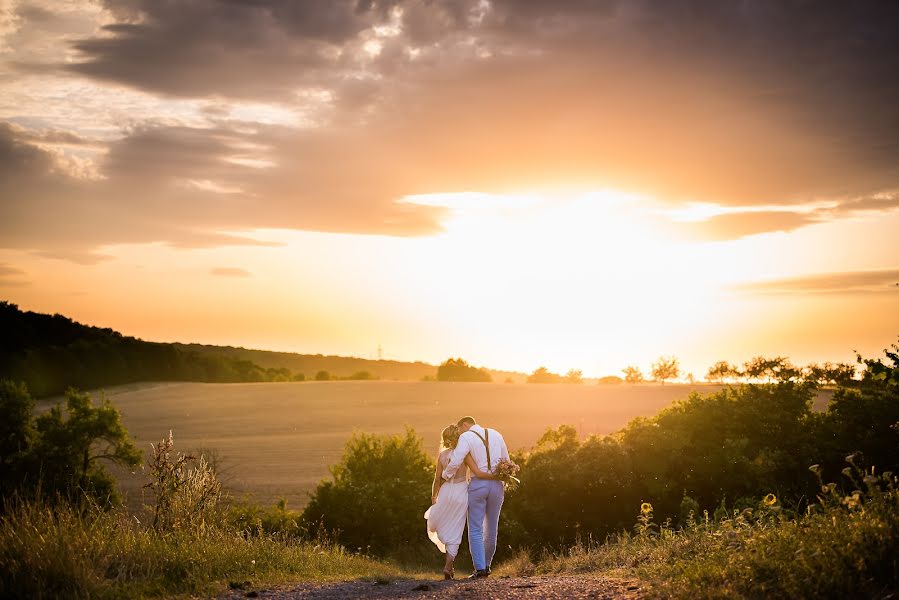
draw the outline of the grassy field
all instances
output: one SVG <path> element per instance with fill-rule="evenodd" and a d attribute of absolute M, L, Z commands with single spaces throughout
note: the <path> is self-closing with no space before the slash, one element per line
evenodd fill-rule
<path fill-rule="evenodd" d="M 366 382 L 247 383 L 239 384 L 170 383 L 133 385 L 107 390 L 107 395 L 121 411 L 126 426 L 144 451 L 172 430 L 177 448 L 183 451 L 214 447 L 223 459 L 226 484 L 234 495 L 250 494 L 265 504 L 284 496 L 293 508 L 301 508 L 315 484 L 328 475 L 328 466 L 337 462 L 347 439 L 354 430 L 376 433 L 396 433 L 411 425 L 436 452 L 440 429 L 464 414 L 472 414 L 485 424 L 502 429 L 510 448 L 530 448 L 547 428 L 570 423 L 583 435 L 613 433 L 636 416 L 651 416 L 694 389 L 711 392 L 718 386 L 656 385 L 651 384 L 630 386 L 482 384 L 372 381 Z M 139 504 L 144 477 L 138 473 L 116 473 L 131 505 Z"/>

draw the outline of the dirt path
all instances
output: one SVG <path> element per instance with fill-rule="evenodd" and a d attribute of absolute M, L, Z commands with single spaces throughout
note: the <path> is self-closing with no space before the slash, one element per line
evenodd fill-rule
<path fill-rule="evenodd" d="M 235 600 L 239 598 L 254 597 L 272 600 L 315 599 L 330 600 L 358 598 L 449 599 L 519 599 L 638 599 L 643 597 L 640 588 L 635 582 L 594 576 L 534 576 L 530 577 L 497 577 L 472 581 L 463 580 L 443 581 L 402 580 L 376 583 L 363 581 L 342 582 L 326 584 L 309 583 L 288 587 L 257 590 L 232 590 L 222 599 Z"/>

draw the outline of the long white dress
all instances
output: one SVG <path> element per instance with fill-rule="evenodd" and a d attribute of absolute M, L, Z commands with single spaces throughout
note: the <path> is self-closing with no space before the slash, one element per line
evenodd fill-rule
<path fill-rule="evenodd" d="M 451 481 L 445 481 L 440 487 L 436 503 L 425 512 L 424 517 L 427 521 L 427 528 L 428 536 L 441 552 L 448 553 L 454 557 L 458 552 L 466 522 L 468 503 L 468 480 L 467 475 L 468 469 L 463 465 L 456 473 Z M 450 458 L 452 450 L 447 448 L 439 454 L 438 461 L 441 470 L 445 468 Z"/>

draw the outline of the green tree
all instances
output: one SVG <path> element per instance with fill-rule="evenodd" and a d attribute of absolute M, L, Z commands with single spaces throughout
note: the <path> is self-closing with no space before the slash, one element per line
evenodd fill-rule
<path fill-rule="evenodd" d="M 640 383 L 644 381 L 644 376 L 639 368 L 635 366 L 626 366 L 622 371 L 625 376 L 624 380 L 628 383 L 633 384 Z"/>
<path fill-rule="evenodd" d="M 0 496 L 5 497 L 21 485 L 28 472 L 28 462 L 36 436 L 33 424 L 34 403 L 24 383 L 17 383 L 7 380 L 0 380 Z"/>
<path fill-rule="evenodd" d="M 331 374 L 326 370 L 321 370 L 316 373 L 315 378 L 316 381 L 330 381 L 332 378 Z"/>
<path fill-rule="evenodd" d="M 315 489 L 303 514 L 303 523 L 312 530 L 320 526 L 336 535 L 338 541 L 351 550 L 359 549 L 382 555 L 399 548 L 418 547 L 422 539 L 424 522 L 421 516 L 429 505 L 431 483 L 434 473 L 434 463 L 424 451 L 421 438 L 409 427 L 404 434 L 383 436 L 360 433 L 353 435 L 346 444 L 340 463 L 331 467 L 331 479 L 323 481 Z"/>
<path fill-rule="evenodd" d="M 60 403 L 36 418 L 37 443 L 34 448 L 35 461 L 40 465 L 42 481 L 45 491 L 57 491 L 74 498 L 80 491 L 89 494 L 105 505 L 113 503 L 118 499 L 111 475 L 106 471 L 103 462 L 129 467 L 137 466 L 141 459 L 141 453 L 134 444 L 121 421 L 119 411 L 106 399 L 95 407 L 89 394 L 70 389 L 66 393 L 65 410 Z"/>
<path fill-rule="evenodd" d="M 679 362 L 676 357 L 666 357 L 662 356 L 651 366 L 651 375 L 654 381 L 660 381 L 663 385 L 667 379 L 674 379 L 678 377 L 680 373 Z"/>
<path fill-rule="evenodd" d="M 458 382 L 491 382 L 493 377 L 484 369 L 475 367 L 470 365 L 464 360 L 460 358 L 450 358 L 438 366 L 437 375 L 437 381 Z"/>

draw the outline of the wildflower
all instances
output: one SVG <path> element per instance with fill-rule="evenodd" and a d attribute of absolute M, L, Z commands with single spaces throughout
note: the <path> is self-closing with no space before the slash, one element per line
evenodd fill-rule
<path fill-rule="evenodd" d="M 770 493 L 765 496 L 765 497 L 763 501 L 766 506 L 773 506 L 778 503 L 777 502 L 777 498 L 774 494 Z"/>
<path fill-rule="evenodd" d="M 651 504 L 647 502 L 643 502 L 641 505 L 640 510 L 642 514 L 647 515 L 653 512 L 653 508 Z"/>
<path fill-rule="evenodd" d="M 863 480 L 866 484 L 870 484 L 872 485 L 879 481 L 879 479 L 873 475 L 866 475 Z"/>
<path fill-rule="evenodd" d="M 845 457 L 845 461 L 853 465 L 858 453 L 851 453 Z"/>
<path fill-rule="evenodd" d="M 842 469 L 841 473 L 847 477 L 851 477 L 852 473 L 851 469 L 849 467 L 845 467 L 847 468 Z"/>
<path fill-rule="evenodd" d="M 819 464 L 814 464 L 809 467 L 809 471 L 817 475 L 820 474 L 821 469 Z"/>
<path fill-rule="evenodd" d="M 851 510 L 856 508 L 860 505 L 861 501 L 861 495 L 859 491 L 855 491 L 850 495 L 843 498 L 842 503 L 844 505 Z"/>

